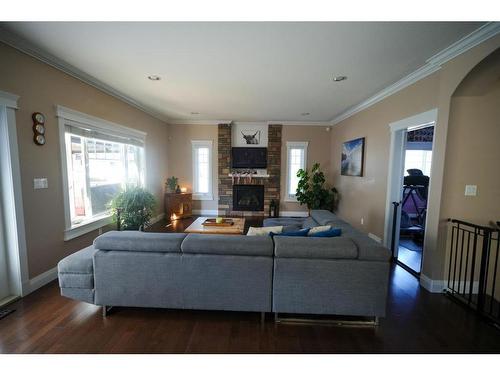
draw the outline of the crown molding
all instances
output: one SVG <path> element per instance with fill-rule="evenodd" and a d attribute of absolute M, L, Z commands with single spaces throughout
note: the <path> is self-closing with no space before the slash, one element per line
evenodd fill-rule
<path fill-rule="evenodd" d="M 332 125 L 330 121 L 320 121 L 316 122 L 306 121 L 281 121 L 277 120 L 269 121 L 254 121 L 250 122 L 246 121 L 230 120 L 188 120 L 184 119 L 180 120 L 171 119 L 166 123 L 173 125 L 211 125 L 228 124 L 232 123 L 248 125 L 260 125 L 264 124 L 271 125 L 296 126 L 323 126 L 328 127 Z"/>
<path fill-rule="evenodd" d="M 366 100 L 350 108 L 331 120 L 330 125 L 335 125 L 361 111 L 370 107 L 386 98 L 411 85 L 439 70 L 444 64 L 494 36 L 500 33 L 500 22 L 488 22 L 461 39 L 429 58 L 424 65 L 413 72 L 377 93 Z"/>
<path fill-rule="evenodd" d="M 330 121 L 315 121 L 317 122 L 311 121 L 270 121 L 266 122 L 270 125 L 275 124 L 280 124 L 284 126 L 323 126 L 328 127 L 332 125 Z"/>
<path fill-rule="evenodd" d="M 380 91 L 371 97 L 350 108 L 334 118 L 330 121 L 311 122 L 305 121 L 265 121 L 269 124 L 280 124 L 290 126 L 298 125 L 321 126 L 332 126 L 373 105 L 441 69 L 442 65 L 479 44 L 500 33 L 500 22 L 488 22 L 465 37 L 447 47 L 427 60 L 426 64 L 400 80 Z M 42 50 L 33 44 L 0 26 L 0 41 L 61 71 L 108 94 L 168 124 L 214 125 L 231 123 L 231 120 L 181 120 L 169 119 L 165 116 L 146 106 L 77 68 Z"/>
<path fill-rule="evenodd" d="M 225 124 L 229 124 L 233 122 L 233 120 L 200 120 L 178 119 L 171 119 L 166 122 L 170 125 L 214 125 Z"/>
<path fill-rule="evenodd" d="M 9 108 L 18 109 L 18 103 L 19 96 L 3 91 L 0 90 L 0 105 L 3 105 Z"/>
<path fill-rule="evenodd" d="M 442 65 L 463 53 L 500 33 L 500 22 L 488 22 L 461 39 L 439 52 L 427 60 L 426 62 L 430 64 Z"/>
<path fill-rule="evenodd" d="M 0 41 L 22 52 L 47 64 L 81 81 L 94 87 L 99 90 L 120 100 L 166 123 L 169 120 L 165 116 L 146 106 L 97 79 L 70 64 L 39 48 L 30 42 L 9 31 L 0 26 Z"/>

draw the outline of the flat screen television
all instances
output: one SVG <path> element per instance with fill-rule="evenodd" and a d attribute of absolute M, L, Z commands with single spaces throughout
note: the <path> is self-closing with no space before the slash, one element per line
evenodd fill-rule
<path fill-rule="evenodd" d="M 267 168 L 267 148 L 263 147 L 232 147 L 232 168 L 239 169 L 260 169 Z"/>

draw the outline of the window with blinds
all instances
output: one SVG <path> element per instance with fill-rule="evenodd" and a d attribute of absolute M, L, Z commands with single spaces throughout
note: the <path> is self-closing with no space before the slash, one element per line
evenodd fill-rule
<path fill-rule="evenodd" d="M 103 120 L 101 124 L 96 123 L 94 117 L 92 123 L 85 124 L 81 120 L 77 122 L 63 117 L 64 140 L 66 191 L 67 200 L 66 204 L 69 212 L 69 229 L 99 220 L 110 216 L 109 204 L 117 194 L 128 186 L 144 186 L 145 173 L 144 162 L 144 138 L 131 132 L 127 132 L 127 128 L 111 125 Z"/>

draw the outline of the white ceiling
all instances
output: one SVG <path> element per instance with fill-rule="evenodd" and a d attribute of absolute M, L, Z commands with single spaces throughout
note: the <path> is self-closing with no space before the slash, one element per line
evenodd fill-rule
<path fill-rule="evenodd" d="M 2 24 L 2 26 L 41 50 L 78 69 L 166 119 L 265 121 L 328 121 L 424 65 L 427 59 L 481 26 L 480 22 L 361 22 L 357 23 L 327 22 L 274 23 L 270 22 L 237 23 L 201 22 L 123 23 L 113 22 L 93 23 L 19 22 Z M 349 80 L 338 83 L 332 82 L 332 76 L 347 75 Z M 162 80 L 154 82 L 146 78 L 152 74 L 161 76 Z M 302 112 L 309 112 L 310 116 L 301 116 Z"/>

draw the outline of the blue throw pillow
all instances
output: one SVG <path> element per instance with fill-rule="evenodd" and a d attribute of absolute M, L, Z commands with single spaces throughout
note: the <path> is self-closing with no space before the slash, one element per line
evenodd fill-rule
<path fill-rule="evenodd" d="M 271 232 L 270 234 L 272 237 L 275 236 L 307 236 L 310 229 L 311 228 L 307 228 L 303 229 L 295 231 L 290 231 L 278 233 Z"/>
<path fill-rule="evenodd" d="M 315 233 L 310 235 L 310 237 L 334 237 L 341 236 L 341 229 L 339 228 L 332 228 L 329 230 L 323 231 Z"/>

